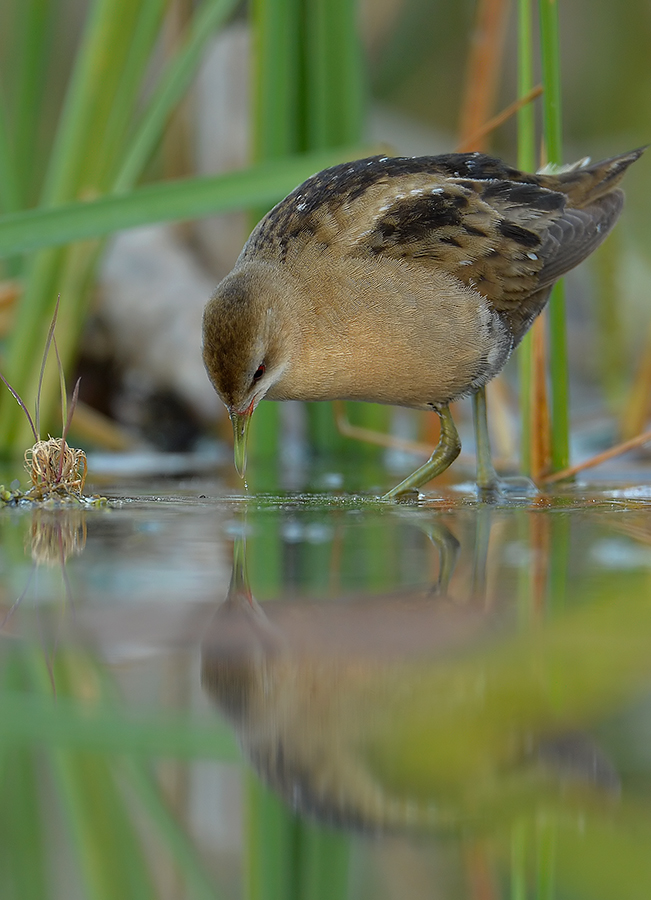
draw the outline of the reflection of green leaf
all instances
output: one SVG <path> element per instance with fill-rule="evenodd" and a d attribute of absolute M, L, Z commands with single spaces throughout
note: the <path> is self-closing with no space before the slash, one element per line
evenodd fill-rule
<path fill-rule="evenodd" d="M 91 900 L 111 900 L 124 897 L 153 898 L 156 894 L 155 879 L 148 852 L 150 841 L 143 843 L 134 810 L 146 815 L 147 830 L 186 884 L 191 896 L 204 899 L 219 897 L 212 879 L 191 841 L 162 796 L 160 786 L 148 766 L 148 757 L 187 756 L 233 760 L 239 758 L 229 734 L 221 727 L 198 726 L 178 716 L 126 717 L 115 705 L 115 688 L 108 676 L 85 655 L 74 652 L 58 652 L 47 666 L 40 653 L 18 644 L 1 660 L 0 718 L 3 733 L 0 742 L 0 836 L 10 829 L 11 840 L 8 849 L 15 861 L 6 871 L 17 887 L 15 896 L 43 899 L 49 892 L 36 886 L 39 879 L 49 881 L 49 862 L 37 834 L 43 826 L 42 784 L 46 778 L 53 785 L 57 811 L 64 811 L 62 839 L 66 839 L 83 883 L 83 893 Z M 0 870 L 0 893 L 4 884 L 4 866 Z M 29 872 L 25 871 L 25 857 L 30 852 Z M 57 696 L 51 694 L 55 683 Z"/>
<path fill-rule="evenodd" d="M 54 746 L 97 751 L 141 754 L 162 757 L 218 759 L 222 761 L 235 761 L 240 757 L 229 730 L 218 725 L 203 726 L 179 716 L 131 716 L 98 706 L 90 706 L 65 697 L 58 697 L 56 703 L 51 697 L 3 690 L 0 694 L 0 720 L 3 724 L 2 742 L 9 745 L 20 744 Z"/>

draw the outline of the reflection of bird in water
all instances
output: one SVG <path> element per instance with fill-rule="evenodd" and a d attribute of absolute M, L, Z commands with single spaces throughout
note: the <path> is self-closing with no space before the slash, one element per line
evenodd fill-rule
<path fill-rule="evenodd" d="M 211 381 L 229 410 L 234 430 L 236 467 L 244 473 L 247 433 L 251 416 L 260 400 L 358 400 L 434 410 L 441 419 L 441 441 L 431 460 L 386 495 L 390 499 L 413 491 L 445 470 L 459 453 L 460 444 L 448 404 L 478 391 L 502 369 L 512 351 L 546 303 L 553 283 L 594 251 L 615 224 L 623 205 L 623 194 L 616 187 L 628 166 L 640 156 L 640 150 L 593 165 L 579 165 L 555 174 L 526 174 L 478 153 L 416 158 L 373 157 L 339 165 L 312 176 L 265 216 L 252 233 L 230 275 L 221 282 L 205 310 L 203 356 Z M 493 476 L 488 447 L 478 447 L 481 487 L 491 487 Z"/>
<path fill-rule="evenodd" d="M 257 604 L 249 591 L 241 556 L 236 562 L 227 601 L 215 613 L 202 645 L 202 683 L 236 727 L 244 752 L 260 775 L 293 809 L 333 824 L 373 830 L 419 826 L 445 831 L 519 816 L 534 803 L 568 803 L 591 794 L 594 785 L 611 788 L 616 780 L 611 768 L 590 740 L 557 721 L 541 684 L 540 659 L 530 672 L 518 650 L 515 659 L 483 649 L 488 637 L 503 627 L 502 617 L 470 603 L 461 606 L 428 590 L 318 604 Z"/>

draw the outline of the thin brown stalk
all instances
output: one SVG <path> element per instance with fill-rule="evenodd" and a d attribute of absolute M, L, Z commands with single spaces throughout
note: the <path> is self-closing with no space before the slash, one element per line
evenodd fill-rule
<path fill-rule="evenodd" d="M 469 136 L 460 141 L 457 147 L 457 152 L 467 152 L 479 149 L 482 144 L 483 139 L 519 112 L 522 108 L 536 99 L 542 94 L 543 90 L 542 85 L 538 85 L 529 92 L 510 104 L 499 113 L 490 119 Z"/>
<path fill-rule="evenodd" d="M 54 335 L 60 302 L 60 295 L 59 293 L 55 306 L 43 354 L 37 391 L 35 407 L 35 425 L 36 441 L 40 440 L 40 402 L 45 369 L 50 348 Z"/>
<path fill-rule="evenodd" d="M 557 472 L 547 475 L 542 478 L 543 483 L 548 484 L 554 483 L 569 478 L 586 469 L 594 467 L 643 445 L 651 441 L 651 429 L 626 441 L 620 443 L 580 463 Z"/>
<path fill-rule="evenodd" d="M 0 378 L 24 412 L 26 416 L 34 436 L 34 440 L 38 442 L 39 438 L 33 421 L 28 409 L 19 395 L 13 388 L 2 374 L 0 372 Z"/>
<path fill-rule="evenodd" d="M 344 436 L 380 446 L 426 456 L 430 456 L 434 448 L 433 444 L 402 439 L 394 435 L 376 431 L 351 424 L 344 412 L 345 407 L 342 401 L 333 401 L 333 406 L 337 428 Z"/>

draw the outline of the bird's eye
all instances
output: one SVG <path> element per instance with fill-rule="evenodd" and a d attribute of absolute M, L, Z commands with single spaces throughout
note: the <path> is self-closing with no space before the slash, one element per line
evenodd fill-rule
<path fill-rule="evenodd" d="M 253 381 L 256 382 L 262 377 L 266 370 L 266 366 L 264 364 L 260 364 L 253 376 Z"/>

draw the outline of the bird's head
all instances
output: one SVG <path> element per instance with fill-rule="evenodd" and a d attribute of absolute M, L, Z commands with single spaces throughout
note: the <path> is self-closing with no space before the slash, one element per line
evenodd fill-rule
<path fill-rule="evenodd" d="M 249 269 L 245 265 L 233 272 L 221 282 L 205 308 L 203 320 L 203 358 L 210 380 L 227 408 L 233 425 L 235 462 L 238 473 L 243 476 L 245 470 L 247 437 L 251 417 L 258 403 L 283 376 L 289 361 L 288 341 L 292 328 L 285 311 L 286 295 L 278 278 L 261 266 Z"/>

